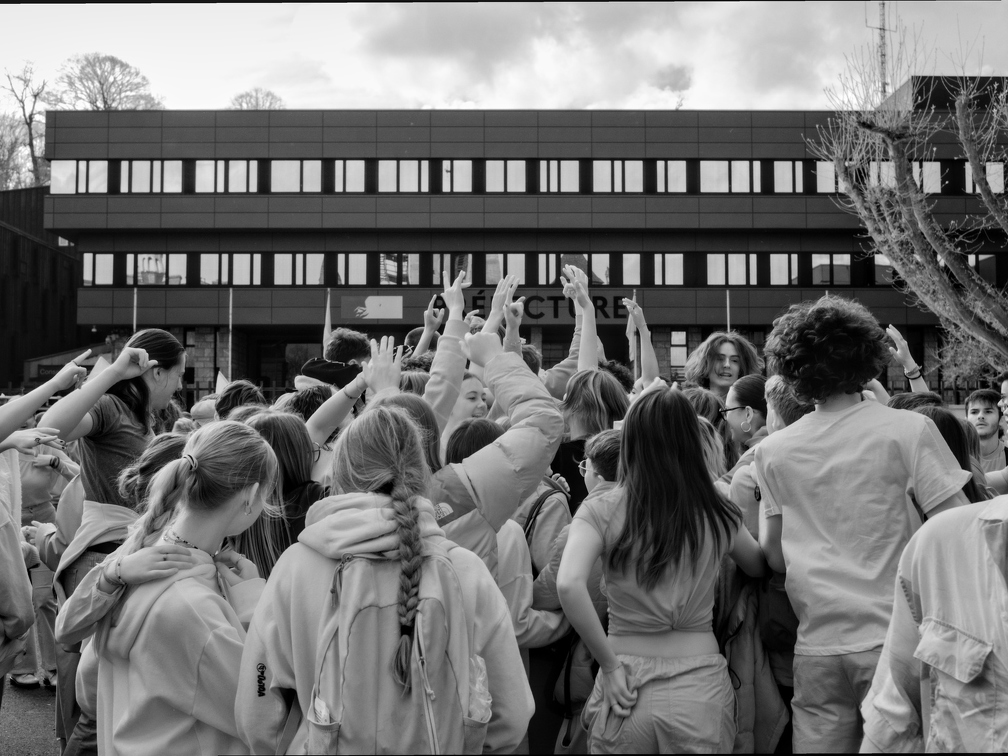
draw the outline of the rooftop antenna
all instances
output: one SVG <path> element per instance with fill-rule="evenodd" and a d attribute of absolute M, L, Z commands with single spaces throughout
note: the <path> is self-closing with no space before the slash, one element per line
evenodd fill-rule
<path fill-rule="evenodd" d="M 867 7 L 865 8 L 866 14 L 866 24 L 867 28 L 879 30 L 879 54 L 880 76 L 880 89 L 882 101 L 886 98 L 888 91 L 886 71 L 887 69 L 886 62 L 887 54 L 885 1 L 879 1 L 879 26 L 870 26 L 867 22 Z"/>

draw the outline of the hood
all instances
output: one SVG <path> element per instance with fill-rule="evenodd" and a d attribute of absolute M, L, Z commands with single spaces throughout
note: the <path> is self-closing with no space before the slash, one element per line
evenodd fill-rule
<path fill-rule="evenodd" d="M 96 642 L 113 654 L 124 658 L 128 656 L 145 621 L 152 608 L 163 593 L 178 581 L 192 578 L 204 583 L 214 591 L 218 591 L 217 579 L 217 569 L 211 556 L 205 552 L 192 549 L 199 563 L 189 569 L 181 571 L 170 577 L 145 583 L 127 590 L 120 604 L 117 612 L 113 614 L 111 627 L 107 626 L 96 635 Z"/>
<path fill-rule="evenodd" d="M 380 553 L 393 557 L 400 544 L 391 499 L 388 495 L 369 493 L 354 493 L 327 497 L 315 503 L 308 511 L 305 521 L 305 527 L 298 537 L 299 542 L 328 558 L 339 559 L 345 554 Z M 420 537 L 444 536 L 444 532 L 437 525 L 432 504 L 427 499 L 418 499 L 416 505 L 419 512 Z"/>

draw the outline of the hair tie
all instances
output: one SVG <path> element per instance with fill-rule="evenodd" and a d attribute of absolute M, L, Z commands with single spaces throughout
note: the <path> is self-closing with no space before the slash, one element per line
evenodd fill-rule
<path fill-rule="evenodd" d="M 196 459 L 190 454 L 184 454 L 181 459 L 187 460 L 189 463 L 191 471 L 196 471 L 198 467 L 198 463 Z"/>

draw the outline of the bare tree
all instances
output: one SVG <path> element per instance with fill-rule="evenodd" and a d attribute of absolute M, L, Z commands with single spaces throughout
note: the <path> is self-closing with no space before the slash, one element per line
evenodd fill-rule
<path fill-rule="evenodd" d="M 983 277 L 970 265 L 969 256 L 978 250 L 983 239 L 997 238 L 1003 249 L 1008 226 L 1005 197 L 993 194 L 987 179 L 987 164 L 1004 160 L 1003 144 L 1008 124 L 1008 104 L 1004 83 L 963 76 L 951 80 L 912 76 L 928 66 L 919 40 L 902 33 L 887 75 L 891 81 L 906 80 L 910 83 L 883 100 L 880 83 L 882 79 L 873 48 L 848 59 L 848 68 L 837 87 L 829 93 L 835 114 L 809 146 L 821 159 L 832 163 L 841 188 L 840 203 L 859 216 L 878 251 L 890 260 L 906 291 L 921 305 L 937 315 L 948 336 L 949 356 L 973 352 L 990 366 L 1008 367 L 1008 297 Z M 934 203 L 923 188 L 921 161 L 926 161 L 942 132 L 951 133 L 962 147 L 986 213 L 944 226 L 935 218 Z M 922 91 L 916 84 L 925 81 L 953 86 L 954 110 L 939 110 L 929 103 L 933 91 Z"/>
<path fill-rule="evenodd" d="M 23 142 L 22 135 L 22 127 L 19 117 L 13 113 L 0 113 L 0 191 L 22 187 L 24 181 L 21 158 Z"/>
<path fill-rule="evenodd" d="M 62 66 L 49 102 L 52 106 L 81 110 L 158 110 L 164 107 L 162 100 L 151 93 L 149 80 L 136 68 L 116 57 L 99 53 L 88 53 L 71 57 Z"/>
<path fill-rule="evenodd" d="M 44 145 L 44 116 L 40 106 L 46 91 L 47 83 L 44 79 L 37 83 L 32 62 L 25 62 L 20 72 L 12 75 L 8 70 L 6 74 L 7 85 L 2 88 L 11 94 L 17 103 L 24 129 L 23 142 L 29 153 L 33 180 L 35 186 L 42 185 L 47 179 L 47 171 L 40 155 L 41 149 Z"/>
<path fill-rule="evenodd" d="M 284 100 L 270 90 L 257 87 L 233 96 L 229 108 L 237 110 L 281 110 L 285 108 Z"/>

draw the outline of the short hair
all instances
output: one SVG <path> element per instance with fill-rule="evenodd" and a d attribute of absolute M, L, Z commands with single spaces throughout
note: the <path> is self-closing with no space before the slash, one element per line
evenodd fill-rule
<path fill-rule="evenodd" d="M 221 420 L 227 419 L 230 414 L 235 408 L 246 405 L 260 405 L 265 406 L 269 404 L 260 390 L 248 380 L 241 379 L 230 382 L 219 395 L 215 403 L 215 411 Z"/>
<path fill-rule="evenodd" d="M 594 435 L 585 443 L 584 450 L 585 457 L 590 460 L 595 471 L 601 478 L 608 482 L 615 482 L 617 478 L 619 462 L 621 438 L 622 434 L 620 430 L 611 429 L 602 431 Z"/>
<path fill-rule="evenodd" d="M 367 334 L 347 328 L 341 327 L 333 331 L 325 348 L 325 360 L 348 363 L 354 360 L 359 361 L 369 359 L 371 354 L 370 347 L 370 341 Z"/>
<path fill-rule="evenodd" d="M 424 332 L 424 327 L 417 327 L 408 332 L 403 342 L 404 346 L 412 352 L 418 344 Z M 432 334 L 428 347 L 429 351 L 436 351 L 439 338 L 439 333 L 435 330 Z"/>
<path fill-rule="evenodd" d="M 285 402 L 282 408 L 285 411 L 297 414 L 306 421 L 329 399 L 334 395 L 334 388 L 330 385 L 321 385 L 301 389 L 293 393 L 290 399 Z"/>
<path fill-rule="evenodd" d="M 933 392 L 902 392 L 892 395 L 887 403 L 888 407 L 896 409 L 915 411 L 921 407 L 930 406 L 942 407 L 944 403 L 940 395 Z"/>
<path fill-rule="evenodd" d="M 750 341 L 736 331 L 716 331 L 697 347 L 688 358 L 684 370 L 686 380 L 706 388 L 710 387 L 709 377 L 711 370 L 715 367 L 719 348 L 726 343 L 731 343 L 738 353 L 740 362 L 739 377 L 762 372 L 764 361 Z"/>
<path fill-rule="evenodd" d="M 965 402 L 965 410 L 968 415 L 971 403 L 981 404 L 985 403 L 997 410 L 999 419 L 1003 413 L 999 405 L 1001 398 L 1000 392 L 990 389 L 979 389 L 972 392 L 967 398 Z"/>
<path fill-rule="evenodd" d="M 760 413 L 765 420 L 767 413 L 765 386 L 766 380 L 761 374 L 749 374 L 741 377 L 734 383 L 729 391 L 734 393 L 735 397 L 743 406 L 747 406 Z"/>
<path fill-rule="evenodd" d="M 495 422 L 482 418 L 469 418 L 458 424 L 448 440 L 445 453 L 445 464 L 459 463 L 476 452 L 492 443 L 504 433 L 504 429 Z"/>
<path fill-rule="evenodd" d="M 604 370 L 614 376 L 623 387 L 628 394 L 632 392 L 634 387 L 634 379 L 633 374 L 628 367 L 615 360 L 606 360 L 608 361 L 600 362 L 598 366 L 600 370 Z"/>
<path fill-rule="evenodd" d="M 765 395 L 768 408 L 772 408 L 781 419 L 787 427 L 815 409 L 813 404 L 799 400 L 787 382 L 780 375 L 773 375 L 768 378 L 765 385 Z"/>
<path fill-rule="evenodd" d="M 780 374 L 792 387 L 798 397 L 806 401 L 821 401 L 833 396 L 858 392 L 887 366 L 891 358 L 888 337 L 877 321 L 865 307 L 858 302 L 833 295 L 826 295 L 816 301 L 792 305 L 785 314 L 775 320 L 773 329 L 767 340 L 765 351 L 770 372 Z"/>
<path fill-rule="evenodd" d="M 429 372 L 418 370 L 407 370 L 401 372 L 399 385 L 400 391 L 423 396 L 431 376 Z"/>
<path fill-rule="evenodd" d="M 434 357 L 434 352 L 428 351 L 421 355 L 411 355 L 408 357 L 404 357 L 401 363 L 401 371 L 415 371 L 430 372 Z"/>
<path fill-rule="evenodd" d="M 542 367 L 542 355 L 540 349 L 533 344 L 527 343 L 521 346 L 522 359 L 534 374 L 538 375 Z"/>
<path fill-rule="evenodd" d="M 626 393 L 616 378 L 607 372 L 599 370 L 584 370 L 576 373 L 568 380 L 566 396 L 563 401 L 563 409 L 578 418 L 585 427 L 589 435 L 593 435 L 603 430 L 611 429 L 614 421 L 623 419 L 629 408 L 629 401 Z"/>

